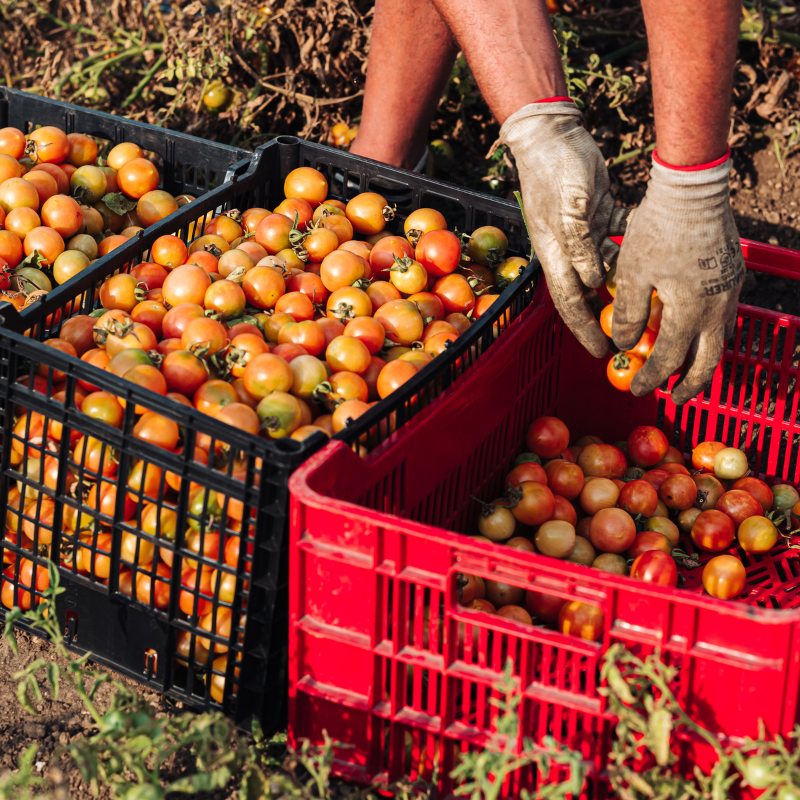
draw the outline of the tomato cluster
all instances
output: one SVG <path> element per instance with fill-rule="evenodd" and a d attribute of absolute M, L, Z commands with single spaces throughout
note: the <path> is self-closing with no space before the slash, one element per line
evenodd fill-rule
<path fill-rule="evenodd" d="M 9 302 L 21 310 L 57 284 L 64 283 L 142 229 L 160 220 L 194 198 L 188 195 L 177 198 L 158 188 L 160 178 L 157 167 L 135 143 L 120 143 L 100 158 L 97 140 L 87 135 L 78 133 L 67 134 L 55 127 L 45 125 L 26 136 L 19 129 L 8 127 L 0 130 L 0 302 Z"/>
<path fill-rule="evenodd" d="M 556 417 L 542 417 L 531 423 L 526 436 L 526 451 L 520 454 L 503 480 L 507 493 L 489 503 L 480 503 L 476 538 L 665 586 L 677 586 L 680 574 L 673 553 L 683 536 L 688 548 L 701 555 L 727 553 L 709 558 L 703 566 L 702 585 L 711 596 L 727 599 L 740 595 L 746 584 L 746 570 L 734 549 L 736 545 L 748 554 L 766 554 L 781 540 L 780 526 L 800 524 L 800 495 L 791 485 L 769 485 L 750 475 L 746 454 L 717 441 L 704 441 L 694 448 L 689 462 L 657 427 L 639 426 L 624 440 L 609 445 L 595 436 L 582 436 L 571 445 L 568 427 Z M 602 636 L 604 621 L 600 607 L 543 594 L 496 581 L 466 575 L 460 601 L 465 605 L 528 623 L 557 624 L 561 631 L 593 640 Z"/>
<path fill-rule="evenodd" d="M 607 377 L 612 386 L 621 391 L 630 391 L 631 384 L 637 372 L 641 369 L 653 350 L 660 327 L 663 311 L 663 303 L 653 289 L 651 300 L 651 310 L 645 331 L 637 344 L 629 350 L 612 355 L 607 365 Z M 611 339 L 614 303 L 612 302 L 604 307 L 600 315 L 600 324 L 604 333 Z M 613 299 L 617 293 L 615 280 L 616 266 L 609 271 L 606 280 L 606 288 Z"/>

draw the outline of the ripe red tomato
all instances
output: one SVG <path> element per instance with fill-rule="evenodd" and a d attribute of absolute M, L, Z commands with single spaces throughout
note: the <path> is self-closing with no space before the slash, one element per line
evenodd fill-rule
<path fill-rule="evenodd" d="M 634 516 L 640 514 L 648 518 L 655 514 L 658 503 L 658 494 L 652 485 L 646 481 L 640 479 L 627 482 L 620 492 L 618 506 Z"/>
<path fill-rule="evenodd" d="M 422 264 L 429 275 L 438 277 L 442 277 L 455 271 L 461 262 L 461 242 L 456 235 L 446 230 L 436 230 L 424 234 L 419 240 L 415 249 L 415 260 Z"/>
<path fill-rule="evenodd" d="M 772 492 L 767 484 L 757 478 L 751 477 L 744 477 L 736 481 L 731 488 L 734 490 L 742 490 L 752 494 L 759 502 L 765 514 L 771 508 L 773 500 Z M 62 332 L 62 339 L 64 337 Z"/>
<path fill-rule="evenodd" d="M 656 531 L 648 530 L 637 533 L 636 538 L 632 546 L 625 554 L 627 559 L 635 559 L 642 554 L 651 550 L 659 550 L 667 554 L 671 553 L 673 548 L 670 542 L 665 535 Z"/>
<path fill-rule="evenodd" d="M 728 548 L 734 539 L 735 530 L 733 521 L 727 515 L 716 509 L 702 512 L 695 521 L 691 531 L 691 537 L 696 546 L 706 552 L 719 552 Z"/>
<path fill-rule="evenodd" d="M 569 431 L 566 425 L 558 418 L 545 416 L 534 420 L 529 427 L 526 434 L 526 445 L 530 451 L 544 459 L 557 459 L 569 443 Z"/>
<path fill-rule="evenodd" d="M 531 461 L 525 461 L 513 468 L 505 477 L 504 485 L 507 486 L 510 484 L 515 487 L 525 481 L 533 481 L 548 487 L 548 478 L 544 470 L 539 463 Z"/>
<path fill-rule="evenodd" d="M 560 612 L 563 607 L 567 602 L 565 599 L 539 592 L 530 590 L 526 592 L 525 603 L 527 609 L 531 615 L 540 621 L 549 624 L 555 624 L 558 620 Z"/>
<path fill-rule="evenodd" d="M 677 586 L 678 572 L 674 559 L 663 551 L 654 549 L 644 552 L 635 559 L 631 568 L 630 576 L 647 582 L 665 586 Z"/>
<path fill-rule="evenodd" d="M 627 452 L 634 464 L 646 468 L 653 467 L 665 458 L 669 449 L 669 445 L 666 435 L 660 430 L 652 426 L 637 426 L 629 435 L 627 439 Z"/>
<path fill-rule="evenodd" d="M 415 250 L 404 237 L 396 236 L 387 236 L 376 243 L 369 253 L 369 263 L 372 269 L 376 281 L 388 281 L 390 274 L 390 269 L 395 266 L 395 258 L 402 259 L 406 257 L 415 259 Z"/>
<path fill-rule="evenodd" d="M 701 469 L 712 472 L 714 467 L 714 458 L 717 452 L 727 447 L 723 442 L 709 441 L 705 441 L 698 445 L 692 452 L 692 463 L 695 469 Z"/>
<path fill-rule="evenodd" d="M 763 511 L 761 504 L 755 497 L 748 492 L 740 489 L 733 489 L 723 494 L 716 505 L 716 509 L 730 517 L 737 530 L 748 517 L 762 517 Z"/>
<path fill-rule="evenodd" d="M 720 499 L 725 494 L 725 489 L 721 482 L 713 475 L 709 473 L 702 473 L 691 476 L 697 487 L 697 497 L 694 506 L 702 510 L 708 510 L 716 508 Z M 664 465 L 665 468 L 671 465 Z M 676 467 L 681 465 L 672 465 Z"/>
<path fill-rule="evenodd" d="M 547 463 L 544 470 L 547 478 L 547 485 L 555 495 L 559 495 L 567 499 L 572 500 L 579 496 L 584 487 L 584 473 L 578 465 L 564 460 L 554 460 Z"/>

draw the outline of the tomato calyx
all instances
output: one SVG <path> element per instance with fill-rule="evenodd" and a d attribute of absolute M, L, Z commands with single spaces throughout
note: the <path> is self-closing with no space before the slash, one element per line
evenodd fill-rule
<path fill-rule="evenodd" d="M 160 368 L 165 356 L 157 350 L 153 349 L 146 352 L 154 367 Z"/>
<path fill-rule="evenodd" d="M 243 266 L 234 270 L 227 276 L 226 280 L 230 281 L 237 284 L 241 285 L 247 272 L 247 268 Z"/>
<path fill-rule="evenodd" d="M 95 336 L 95 341 L 101 346 L 105 345 L 109 336 L 113 335 L 119 338 L 124 338 L 130 334 L 138 341 L 138 336 L 133 332 L 134 321 L 128 318 L 122 319 L 110 318 L 106 320 L 105 327 L 101 326 L 93 326 L 93 332 Z"/>
<path fill-rule="evenodd" d="M 11 275 L 16 275 L 17 271 L 27 267 L 31 268 L 42 269 L 47 263 L 47 261 L 38 249 L 33 251 L 33 252 L 19 263 L 15 269 L 11 270 Z M 4 268 L 4 274 L 8 271 Z"/>
<path fill-rule="evenodd" d="M 695 554 L 688 554 L 680 548 L 674 548 L 670 554 L 678 566 L 691 570 L 700 567 L 699 557 Z M 681 579 L 680 572 L 679 574 L 679 584 Z"/>
<path fill-rule="evenodd" d="M 213 243 L 208 243 L 204 245 L 203 249 L 218 259 L 222 254 L 222 250 Z"/>
<path fill-rule="evenodd" d="M 392 207 L 387 205 L 383 207 L 382 212 L 383 217 L 386 222 L 393 220 L 396 214 L 396 206 Z"/>
<path fill-rule="evenodd" d="M 642 468 L 637 466 L 633 466 L 628 468 L 624 474 L 622 480 L 627 483 L 632 481 L 641 479 L 646 472 Z"/>
<path fill-rule="evenodd" d="M 303 241 L 309 236 L 310 232 L 301 232 L 299 229 L 299 214 L 295 210 L 293 226 L 289 234 L 289 242 L 291 247 L 297 252 L 297 247 L 302 246 Z"/>
<path fill-rule="evenodd" d="M 613 368 L 617 370 L 625 370 L 629 368 L 630 364 L 630 358 L 623 350 L 614 355 L 613 360 Z"/>
<path fill-rule="evenodd" d="M 316 403 L 327 404 L 330 399 L 333 392 L 332 384 L 328 381 L 322 381 L 312 390 L 312 398 Z M 337 407 L 340 403 L 336 403 Z"/>
<path fill-rule="evenodd" d="M 235 222 L 240 222 L 242 218 L 242 213 L 237 209 L 230 209 L 229 211 L 225 212 L 222 216 L 228 217 Z"/>
<path fill-rule="evenodd" d="M 354 311 L 353 305 L 341 300 L 336 306 L 328 310 L 334 313 L 335 318 L 339 320 L 344 326 L 347 322 L 356 318 Z"/>
<path fill-rule="evenodd" d="M 395 266 L 391 267 L 389 271 L 391 272 L 406 273 L 412 265 L 413 261 L 410 257 L 406 255 L 402 259 L 395 255 L 393 255 Z"/>
<path fill-rule="evenodd" d="M 24 154 L 32 158 L 34 163 L 38 163 L 37 145 L 36 141 L 32 139 L 28 139 L 25 144 Z"/>
<path fill-rule="evenodd" d="M 405 234 L 407 239 L 415 249 L 417 245 L 424 232 L 418 229 L 409 229 Z"/>
<path fill-rule="evenodd" d="M 487 518 L 494 514 L 498 507 L 509 509 L 513 507 L 505 504 L 494 502 L 496 503 L 487 503 L 472 495 L 470 497 L 481 506 L 480 515 L 485 518 Z M 510 491 L 518 491 L 511 489 L 509 484 Z M 518 503 L 514 503 L 515 506 Z"/>
<path fill-rule="evenodd" d="M 101 200 L 112 212 L 118 215 L 123 215 L 136 208 L 138 201 L 126 197 L 122 192 L 117 193 L 109 193 L 103 196 Z"/>

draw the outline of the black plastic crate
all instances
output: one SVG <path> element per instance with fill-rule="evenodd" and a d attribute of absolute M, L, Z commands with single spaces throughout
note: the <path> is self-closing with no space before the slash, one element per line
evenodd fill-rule
<path fill-rule="evenodd" d="M 253 153 L 225 144 L 211 141 L 163 128 L 5 87 L 0 87 L 0 128 L 13 126 L 27 134 L 40 126 L 55 126 L 68 133 L 82 133 L 109 142 L 112 147 L 123 142 L 133 142 L 143 149 L 158 154 L 162 188 L 175 196 L 182 194 L 200 195 L 220 186 L 229 178 L 228 173 L 243 172 L 249 164 Z M 37 303 L 22 311 L 22 317 L 29 325 L 37 320 L 40 312 Z M 148 228 L 143 237 L 149 242 L 153 241 Z M 107 256 L 97 261 L 105 263 Z M 54 293 L 63 288 L 55 286 Z"/>
<path fill-rule="evenodd" d="M 327 174 L 332 195 L 345 200 L 366 189 L 384 193 L 397 203 L 397 215 L 389 229 L 401 231 L 405 216 L 419 206 L 435 206 L 462 232 L 490 223 L 506 230 L 512 254 L 528 252 L 528 240 L 517 205 L 291 137 L 281 137 L 258 149 L 246 173 L 213 190 L 154 226 L 124 249 L 116 250 L 40 301 L 38 322 L 32 326 L 10 306 L 0 309 L 7 330 L 0 330 L 0 402 L 4 410 L 0 494 L 0 509 L 27 526 L 36 547 L 50 539 L 54 560 L 78 546 L 95 562 L 97 539 L 82 542 L 72 532 L 79 509 L 97 484 L 117 494 L 106 513 L 89 512 L 97 530 L 110 533 L 108 585 L 78 571 L 76 563 L 59 569 L 66 589 L 57 609 L 71 645 L 79 652 L 93 651 L 97 660 L 196 707 L 221 707 L 242 724 L 254 713 L 269 730 L 279 722 L 284 707 L 287 638 L 288 522 L 288 477 L 292 470 L 325 442 L 321 433 L 300 443 L 290 440 L 271 442 L 246 435 L 170 400 L 150 393 L 36 341 L 58 333 L 60 312 L 68 302 L 84 313 L 94 308 L 97 289 L 107 276 L 146 260 L 151 243 L 160 235 L 174 232 L 185 238 L 203 215 L 256 206 L 273 207 L 283 199 L 283 178 L 297 166 L 312 165 Z M 198 620 L 180 614 L 179 577 L 171 577 L 169 607 L 163 610 L 130 599 L 121 589 L 119 560 L 124 539 L 135 542 L 134 559 L 150 546 L 163 546 L 142 514 L 146 503 L 175 513 L 177 534 L 174 546 L 164 545 L 176 564 L 190 560 L 220 567 L 219 550 L 203 562 L 188 549 L 187 531 L 195 527 L 213 535 L 219 522 L 209 519 L 208 508 L 191 504 L 191 481 L 223 493 L 228 505 L 238 501 L 255 510 L 254 529 L 245 536 L 255 549 L 251 558 L 242 546 L 237 564 L 224 570 L 236 581 L 231 611 L 235 617 L 247 604 L 247 625 L 215 641 L 242 655 L 238 685 L 228 680 L 222 704 L 215 704 L 191 670 L 181 667 L 174 651 L 180 635 L 199 633 Z M 376 425 L 389 417 L 398 427 L 462 374 L 531 301 L 538 269 L 535 261 L 506 289 L 491 309 L 436 360 L 339 436 L 353 442 L 362 435 L 370 448 L 380 441 Z M 71 398 L 81 379 L 127 400 L 123 428 L 113 430 L 79 412 Z M 184 455 L 178 456 L 133 438 L 136 402 L 180 424 L 183 431 Z M 243 453 L 242 478 L 191 461 L 192 443 L 205 435 Z M 118 491 L 145 467 L 163 471 L 144 493 L 135 484 L 136 514 L 125 508 L 125 492 Z M 99 465 L 72 457 L 68 441 L 83 434 L 98 441 L 90 450 Z M 65 401 L 52 398 L 61 385 L 47 368 L 66 374 Z M 45 415 L 33 425 L 18 422 L 25 410 Z M 106 477 L 98 474 L 113 450 L 117 464 Z M 55 422 L 60 437 L 42 441 L 39 434 Z M 16 485 L 30 488 L 30 506 L 12 491 Z M 4 552 L 27 558 L 19 546 L 6 542 Z M 250 557 L 254 580 L 246 592 L 243 586 Z M 170 486 L 165 473 L 184 478 Z M 27 463 L 48 459 L 46 469 Z M 39 376 L 38 392 L 34 375 L 37 369 L 50 377 Z M 212 607 L 227 608 L 216 595 Z M 141 574 L 155 578 L 154 567 Z M 50 330 L 42 323 L 52 315 Z M 21 583 L 15 570 L 11 583 Z"/>

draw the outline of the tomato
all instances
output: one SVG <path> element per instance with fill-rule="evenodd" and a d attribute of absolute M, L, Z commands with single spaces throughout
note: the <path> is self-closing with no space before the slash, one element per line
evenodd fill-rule
<path fill-rule="evenodd" d="M 22 591 L 21 587 L 31 590 L 35 593 L 42 593 L 50 587 L 49 573 L 46 567 L 34 563 L 28 559 L 20 559 L 18 570 L 15 577 L 16 564 L 11 566 L 4 570 L 2 584 L 2 603 L 5 607 L 10 609 L 16 606 L 24 610 L 30 609 L 32 604 L 31 591 Z"/>
<path fill-rule="evenodd" d="M 53 276 L 56 283 L 60 285 L 64 283 L 71 278 L 78 274 L 89 265 L 90 261 L 88 257 L 81 252 L 74 250 L 66 250 L 57 256 L 52 265 Z"/>
<path fill-rule="evenodd" d="M 740 546 L 748 553 L 753 554 L 766 553 L 774 547 L 778 540 L 778 532 L 772 521 L 760 515 L 754 515 L 744 519 L 738 527 L 737 535 Z"/>
<path fill-rule="evenodd" d="M 570 500 L 577 498 L 581 493 L 585 485 L 584 474 L 579 465 L 563 461 L 556 460 L 548 462 L 544 469 L 547 477 L 547 484 L 553 493 Z"/>
<path fill-rule="evenodd" d="M 577 459 L 577 463 L 581 468 L 586 476 L 593 476 L 614 479 L 621 479 L 624 475 L 627 468 L 627 463 L 624 453 L 618 448 L 612 445 L 601 443 L 592 443 L 582 449 Z"/>
<path fill-rule="evenodd" d="M 98 154 L 98 149 L 97 144 L 94 139 L 84 134 L 76 133 L 71 133 L 66 136 L 69 142 L 69 152 L 66 160 L 70 164 L 78 168 L 84 165 L 89 165 L 94 163 Z"/>
<path fill-rule="evenodd" d="M 188 251 L 186 245 L 180 237 L 173 235 L 162 235 L 151 245 L 150 255 L 152 262 L 166 268 L 173 269 L 184 264 L 188 256 Z M 148 288 L 156 288 L 155 281 L 152 285 L 148 283 Z M 157 285 L 163 285 L 163 280 Z"/>
<path fill-rule="evenodd" d="M 290 292 L 300 292 L 308 296 L 313 304 L 324 304 L 327 300 L 330 294 L 328 290 L 325 286 L 320 276 L 309 273 L 301 273 L 294 276 L 286 282 L 286 290 Z"/>
<path fill-rule="evenodd" d="M 563 607 L 567 602 L 565 599 L 539 592 L 528 590 L 525 595 L 525 606 L 531 615 L 542 622 L 549 624 L 555 624 L 558 620 L 560 612 Z"/>
<path fill-rule="evenodd" d="M 368 295 L 361 289 L 354 287 L 344 287 L 335 291 L 330 295 L 326 304 L 326 316 L 336 319 L 344 326 L 349 321 L 357 318 L 371 316 L 372 310 L 371 302 Z"/>
<path fill-rule="evenodd" d="M 272 267 L 255 267 L 246 273 L 242 282 L 242 289 L 248 304 L 260 309 L 266 309 L 273 308 L 286 291 L 286 284 L 280 272 Z"/>
<path fill-rule="evenodd" d="M 568 522 L 574 526 L 578 524 L 576 509 L 571 502 L 562 496 L 554 493 L 555 508 L 552 519 L 557 520 L 563 520 Z"/>
<path fill-rule="evenodd" d="M 346 205 L 345 214 L 356 232 L 367 235 L 379 233 L 385 228 L 385 224 L 394 217 L 394 213 L 383 196 L 372 192 L 363 192 L 351 199 Z"/>
<path fill-rule="evenodd" d="M 338 405 L 331 418 L 332 430 L 331 435 L 345 429 L 351 420 L 355 420 L 365 413 L 370 410 L 370 405 L 359 400 L 349 400 Z"/>
<path fill-rule="evenodd" d="M 163 321 L 167 313 L 167 309 L 161 302 L 150 300 L 144 300 L 136 305 L 131 311 L 131 317 L 134 321 L 147 326 L 153 333 L 157 339 L 161 339 L 163 332 Z"/>
<path fill-rule="evenodd" d="M 679 510 L 689 509 L 696 502 L 698 494 L 697 486 L 691 477 L 681 474 L 670 474 L 661 484 L 658 491 L 660 498 L 668 508 Z"/>
<path fill-rule="evenodd" d="M 214 234 L 206 234 L 196 237 L 189 245 L 188 250 L 189 256 L 198 251 L 204 251 L 208 252 L 218 259 L 224 253 L 232 249 L 225 238 Z"/>
<path fill-rule="evenodd" d="M 604 616 L 602 610 L 596 606 L 573 601 L 567 601 L 560 610 L 558 618 L 558 628 L 563 634 L 577 636 L 584 639 L 595 641 L 601 637 L 604 631 Z"/>
<path fill-rule="evenodd" d="M 381 370 L 377 382 L 377 390 L 378 396 L 382 399 L 386 397 L 417 374 L 418 368 L 413 364 L 408 361 L 395 360 L 386 364 Z"/>
<path fill-rule="evenodd" d="M 697 547 L 706 552 L 719 552 L 728 548 L 734 538 L 735 530 L 733 521 L 727 515 L 715 509 L 702 512 L 695 521 L 691 531 L 691 538 Z"/>
<path fill-rule="evenodd" d="M 613 574 L 622 575 L 628 575 L 629 570 L 627 562 L 625 558 L 617 554 L 603 553 L 596 557 L 591 565 L 593 568 Z"/>
<path fill-rule="evenodd" d="M 27 139 L 35 144 L 34 159 L 39 162 L 59 164 L 66 160 L 70 152 L 70 142 L 66 135 L 61 129 L 51 126 L 43 126 L 31 132 Z"/>
<path fill-rule="evenodd" d="M 607 367 L 607 376 L 609 381 L 613 387 L 621 391 L 630 391 L 631 384 L 637 372 L 644 366 L 645 360 L 639 355 L 632 351 L 616 353 L 609 361 Z"/>
<path fill-rule="evenodd" d="M 655 549 L 647 551 L 636 557 L 631 567 L 630 577 L 663 586 L 677 586 L 678 574 L 675 562 L 670 555 L 660 550 Z"/>
<path fill-rule="evenodd" d="M 299 198 L 304 200 L 314 209 L 326 199 L 328 192 L 328 182 L 322 173 L 311 167 L 300 167 L 291 171 L 287 176 L 284 182 L 284 193 L 286 198 L 291 199 Z"/>
<path fill-rule="evenodd" d="M 214 262 L 213 269 L 201 263 L 199 265 L 204 267 L 208 272 L 218 272 L 221 277 L 235 279 L 239 279 L 256 265 L 250 255 L 242 250 L 237 249 L 233 249 L 221 254 Z M 281 264 L 275 264 L 276 256 L 268 256 L 263 261 L 269 259 L 269 263 L 259 264 L 262 266 L 278 266 L 280 269 Z M 206 251 L 199 251 L 192 255 L 195 258 Z M 210 254 L 206 254 L 213 258 Z"/>
<path fill-rule="evenodd" d="M 39 202 L 39 208 L 48 199 L 58 194 L 58 186 L 54 178 L 44 171 L 39 170 L 27 173 L 23 179 L 29 182 L 35 189 L 37 193 Z"/>
<path fill-rule="evenodd" d="M 663 482 L 672 474 L 664 470 L 658 468 L 647 471 L 642 475 L 642 479 L 650 483 L 658 492 Z"/>
<path fill-rule="evenodd" d="M 794 508 L 800 500 L 800 495 L 795 488 L 787 484 L 774 484 L 770 489 L 773 497 L 772 510 L 784 514 L 788 514 L 789 510 Z"/>
<path fill-rule="evenodd" d="M 652 467 L 664 460 L 669 450 L 669 445 L 666 435 L 660 430 L 652 426 L 637 426 L 629 435 L 627 439 L 627 452 L 634 464 L 646 468 Z"/>
<path fill-rule="evenodd" d="M 625 554 L 626 558 L 630 559 L 634 559 L 643 553 L 652 550 L 659 550 L 667 554 L 671 553 L 673 548 L 672 545 L 665 535 L 659 532 L 647 530 L 638 533 L 632 545 Z"/>
<path fill-rule="evenodd" d="M 110 310 L 119 309 L 129 313 L 144 297 L 137 289 L 136 278 L 129 274 L 115 274 L 106 279 L 101 286 L 99 294 L 101 303 L 103 307 Z"/>
<path fill-rule="evenodd" d="M 0 207 L 7 214 L 16 208 L 26 207 L 35 211 L 39 210 L 40 204 L 39 195 L 36 188 L 32 183 L 21 178 L 9 178 L 0 185 Z"/>
<path fill-rule="evenodd" d="M 714 472 L 717 477 L 726 480 L 737 480 L 742 477 L 748 472 L 749 468 L 746 455 L 741 449 L 731 447 L 720 450 L 714 455 Z"/>
<path fill-rule="evenodd" d="M 168 307 L 188 303 L 194 304 L 202 308 L 206 292 L 211 284 L 211 279 L 206 271 L 197 265 L 182 265 L 172 270 L 166 277 L 162 286 L 164 302 Z"/>
<path fill-rule="evenodd" d="M 262 246 L 268 253 L 273 255 L 282 250 L 290 247 L 290 235 L 293 229 L 293 221 L 282 214 L 273 214 L 266 215 L 258 224 L 255 231 L 255 242 Z M 333 234 L 334 241 L 337 238 Z"/>
<path fill-rule="evenodd" d="M 702 469 L 708 471 L 713 471 L 715 457 L 717 452 L 726 448 L 724 443 L 713 441 L 705 441 L 692 450 L 692 464 L 695 469 Z"/>
<path fill-rule="evenodd" d="M 490 540 L 496 542 L 505 541 L 513 536 L 516 528 L 517 522 L 510 510 L 506 507 L 503 500 L 496 500 L 491 503 L 482 505 L 478 517 L 477 524 L 478 532 Z"/>
<path fill-rule="evenodd" d="M 75 349 L 78 357 L 82 357 L 86 352 L 94 348 L 93 327 L 95 322 L 94 318 L 87 315 L 77 315 L 64 322 L 59 333 L 59 338 L 71 343 Z"/>
<path fill-rule="evenodd" d="M 517 520 L 527 525 L 540 525 L 551 518 L 555 510 L 555 503 L 553 495 L 548 487 L 533 481 L 522 481 L 514 495 L 515 505 L 511 506 L 512 513 Z"/>
<path fill-rule="evenodd" d="M 613 305 L 614 307 L 613 301 L 612 303 L 603 307 L 599 317 L 600 326 L 604 333 L 610 338 L 612 337 Z"/>
<path fill-rule="evenodd" d="M 339 246 L 351 240 L 354 232 L 352 224 L 344 215 L 327 215 L 322 218 L 319 224 L 321 228 L 331 230 L 337 237 Z"/>
<path fill-rule="evenodd" d="M 119 190 L 130 198 L 139 199 L 149 192 L 156 190 L 159 183 L 159 174 L 155 165 L 145 158 L 137 157 L 129 160 L 117 168 L 117 182 Z"/>
<path fill-rule="evenodd" d="M 386 332 L 387 338 L 396 343 L 405 346 L 409 346 L 420 339 L 423 331 L 423 319 L 415 305 L 403 299 L 384 303 L 373 316 L 383 327 Z"/>
<path fill-rule="evenodd" d="M 618 502 L 620 490 L 612 480 L 605 478 L 595 478 L 586 482 L 580 494 L 580 505 L 587 514 L 594 515 L 602 509 L 614 508 Z"/>
<path fill-rule="evenodd" d="M 123 420 L 123 411 L 122 407 L 115 396 L 105 391 L 97 391 L 89 394 L 85 397 L 81 407 L 81 412 L 92 418 L 96 419 L 116 428 L 121 428 Z"/>
<path fill-rule="evenodd" d="M 697 497 L 694 506 L 702 510 L 707 510 L 716 508 L 720 498 L 725 494 L 725 489 L 718 479 L 714 476 L 708 473 L 702 473 L 691 476 L 697 488 Z M 671 466 L 676 467 L 681 466 L 666 464 L 665 468 Z"/>
<path fill-rule="evenodd" d="M 26 142 L 24 134 L 21 130 L 13 127 L 0 128 L 0 153 L 7 155 L 16 160 L 21 159 L 24 155 Z"/>
<path fill-rule="evenodd" d="M 70 178 L 70 185 L 71 193 L 79 203 L 92 206 L 100 201 L 107 192 L 107 180 L 106 175 L 99 167 L 91 165 L 86 165 L 78 167 Z"/>
<path fill-rule="evenodd" d="M 621 553 L 629 549 L 634 543 L 636 536 L 636 526 L 630 515 L 621 509 L 615 508 L 602 508 L 595 513 L 590 524 L 590 541 L 597 549 L 603 552 Z"/>
<path fill-rule="evenodd" d="M 503 231 L 493 226 L 484 226 L 475 230 L 469 240 L 469 256 L 476 263 L 485 267 L 495 268 L 499 264 L 503 262 L 508 246 L 508 239 Z"/>
<path fill-rule="evenodd" d="M 749 477 L 744 477 L 736 481 L 731 488 L 734 490 L 742 490 L 747 492 L 754 496 L 759 502 L 765 514 L 771 508 L 773 501 L 772 493 L 768 485 L 757 478 Z M 62 338 L 65 338 L 62 332 Z"/>
<path fill-rule="evenodd" d="M 567 426 L 560 420 L 555 417 L 544 416 L 534 420 L 528 428 L 526 434 L 526 445 L 530 452 L 534 453 L 541 458 L 548 459 L 557 458 L 569 444 L 569 432 Z"/>
<path fill-rule="evenodd" d="M 0 207 L 0 217 L 5 216 L 5 230 L 15 234 L 22 241 L 29 232 L 35 228 L 41 226 L 41 221 L 39 216 L 32 208 L 24 207 L 13 208 L 6 216 L 4 211 Z"/>
<path fill-rule="evenodd" d="M 260 401 L 256 411 L 261 422 L 261 428 L 269 438 L 274 439 L 288 437 L 301 423 L 302 410 L 298 399 L 291 395 L 280 391 L 273 391 Z"/>
<path fill-rule="evenodd" d="M 634 516 L 641 514 L 645 517 L 649 517 L 655 514 L 658 502 L 658 494 L 651 484 L 643 480 L 634 480 L 625 484 L 619 494 L 618 506 Z"/>
<path fill-rule="evenodd" d="M 335 250 L 324 258 L 321 264 L 319 277 L 327 290 L 332 292 L 347 286 L 351 286 L 364 277 L 364 260 L 352 253 L 345 251 Z"/>
<path fill-rule="evenodd" d="M 748 517 L 761 517 L 763 513 L 761 503 L 752 495 L 742 489 L 734 489 L 723 493 L 716 505 L 716 509 L 730 517 L 737 530 Z"/>
<path fill-rule="evenodd" d="M 412 259 L 416 256 L 414 249 L 405 238 L 398 236 L 388 236 L 379 241 L 369 252 L 369 263 L 377 280 L 387 280 L 390 276 L 389 270 L 395 266 L 395 258 L 403 259 L 407 257 Z"/>
<path fill-rule="evenodd" d="M 519 587 L 492 580 L 485 580 L 486 599 L 497 609 L 510 605 L 518 605 L 522 602 L 525 595 L 525 590 Z"/>
<path fill-rule="evenodd" d="M 701 508 L 693 507 L 692 508 L 681 511 L 676 518 L 676 522 L 679 530 L 685 533 L 690 533 L 695 521 L 701 512 Z"/>
<path fill-rule="evenodd" d="M 136 601 L 166 612 L 169 606 L 171 568 L 163 563 L 157 563 L 155 567 L 155 578 L 150 571 L 138 571 L 136 575 L 135 586 Z"/>
<path fill-rule="evenodd" d="M 312 320 L 315 315 L 315 306 L 307 296 L 300 291 L 286 293 L 279 298 L 273 307 L 275 311 L 289 314 L 296 321 Z M 361 290 L 349 289 L 344 291 L 359 291 Z"/>
<path fill-rule="evenodd" d="M 154 412 L 145 412 L 134 427 L 133 433 L 134 437 L 150 443 L 158 447 L 168 450 L 174 450 L 177 445 L 179 437 L 179 432 L 177 423 Z"/>
<path fill-rule="evenodd" d="M 375 281 L 365 290 L 371 302 L 373 314 L 386 303 L 401 299 L 400 291 L 390 283 L 386 281 Z"/>
<path fill-rule="evenodd" d="M 723 599 L 730 599 L 740 594 L 745 587 L 746 571 L 744 566 L 737 557 L 729 555 L 721 555 L 710 559 L 703 569 L 702 580 L 705 590 L 712 596 Z"/>
<path fill-rule="evenodd" d="M 404 233 L 408 241 L 415 247 L 422 236 L 431 231 L 444 230 L 448 227 L 445 218 L 439 211 L 429 208 L 421 208 L 412 212 L 406 219 L 404 223 Z"/>
<path fill-rule="evenodd" d="M 416 245 L 414 257 L 425 269 L 432 276 L 441 277 L 454 272 L 459 266 L 461 259 L 461 242 L 456 235 L 447 230 L 436 230 L 423 234 Z"/>
<path fill-rule="evenodd" d="M 116 475 L 118 466 L 118 454 L 110 445 L 86 434 L 77 441 L 72 457 L 74 462 L 85 475 L 95 478 L 100 474 L 109 477 Z"/>
<path fill-rule="evenodd" d="M 549 520 L 540 525 L 535 536 L 536 549 L 542 554 L 557 558 L 565 558 L 571 555 L 575 547 L 576 537 L 574 528 L 570 523 L 560 520 Z"/>
<path fill-rule="evenodd" d="M 428 276 L 426 270 L 419 262 L 406 257 L 405 259 L 396 261 L 394 266 L 390 270 L 390 282 L 403 294 L 410 295 L 415 294 L 424 290 L 428 283 Z"/>
<path fill-rule="evenodd" d="M 440 298 L 447 313 L 468 313 L 475 305 L 475 295 L 466 278 L 457 273 L 444 276 L 435 282 L 431 291 Z"/>
<path fill-rule="evenodd" d="M 118 171 L 127 163 L 135 159 L 140 159 L 144 158 L 144 152 L 136 143 L 126 142 L 117 145 L 109 151 L 106 161 L 109 167 Z"/>
<path fill-rule="evenodd" d="M 114 249 L 123 245 L 128 241 L 126 237 L 121 235 L 114 236 L 108 236 L 101 241 L 98 247 L 98 255 L 102 256 L 106 255 Z"/>
<path fill-rule="evenodd" d="M 223 324 L 213 319 L 204 317 L 192 320 L 187 326 L 181 337 L 181 346 L 186 350 L 194 353 L 202 358 L 220 351 L 228 345 L 227 330 Z"/>

